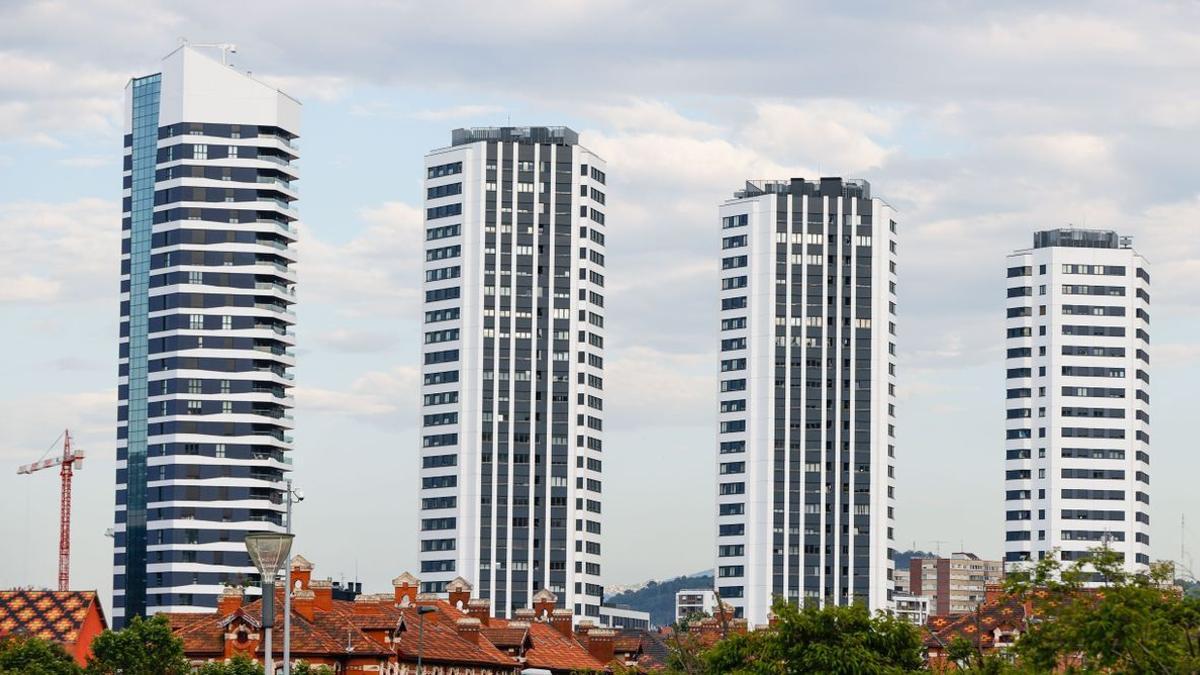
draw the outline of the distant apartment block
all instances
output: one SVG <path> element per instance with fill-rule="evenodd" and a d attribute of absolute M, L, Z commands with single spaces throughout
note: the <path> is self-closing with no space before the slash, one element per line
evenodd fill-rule
<path fill-rule="evenodd" d="M 613 605 L 602 605 L 599 612 L 598 625 L 608 628 L 612 628 L 646 630 L 650 628 L 650 616 L 649 612 L 633 609 L 627 606 Z"/>
<path fill-rule="evenodd" d="M 539 590 L 550 592 L 577 617 L 601 618 L 601 526 L 605 323 L 606 165 L 602 159 L 579 144 L 577 132 L 564 127 L 503 127 L 453 130 L 450 146 L 431 151 L 425 158 L 425 241 L 420 454 L 419 552 L 422 592 L 440 593 L 461 574 L 499 617 L 511 617 L 515 610 L 528 607 Z"/>
<path fill-rule="evenodd" d="M 716 593 L 711 589 L 682 589 L 676 592 L 675 601 L 675 618 L 676 622 L 695 616 L 711 616 L 717 606 Z"/>
<path fill-rule="evenodd" d="M 924 626 L 928 621 L 931 615 L 932 602 L 930 597 L 926 596 L 913 595 L 906 592 L 902 593 L 897 591 L 894 595 L 894 615 L 899 618 L 915 626 Z"/>
<path fill-rule="evenodd" d="M 1043 558 L 1056 549 L 1065 563 L 1086 558 L 1093 547 L 1106 546 L 1122 555 L 1127 570 L 1145 569 L 1150 561 L 1150 394 L 1150 278 L 1148 262 L 1131 247 L 1131 239 L 1108 230 L 1056 229 L 1035 233 L 1033 248 L 1016 251 L 1007 258 L 1005 454 L 1006 562 L 1016 565 Z"/>
<path fill-rule="evenodd" d="M 985 600 L 987 586 L 1002 583 L 1004 578 L 1003 562 L 996 560 L 983 560 L 973 553 L 957 552 L 946 558 L 912 558 L 908 572 L 908 593 L 912 596 L 928 596 L 931 603 L 930 611 L 937 616 L 954 615 L 972 611 Z"/>
<path fill-rule="evenodd" d="M 753 626 L 766 625 L 772 601 L 779 596 L 795 603 L 850 605 L 857 602 L 875 611 L 891 603 L 894 502 L 897 225 L 892 207 L 872 194 L 867 181 L 821 178 L 818 182 L 797 178 L 779 181 L 749 181 L 719 208 L 720 307 L 716 581 L 720 596 Z"/>

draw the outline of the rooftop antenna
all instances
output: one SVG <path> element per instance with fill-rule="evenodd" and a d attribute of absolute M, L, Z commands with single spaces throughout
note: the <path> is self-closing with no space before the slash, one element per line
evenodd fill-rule
<path fill-rule="evenodd" d="M 183 46 L 190 46 L 194 48 L 216 49 L 221 51 L 221 61 L 223 65 L 229 65 L 228 59 L 230 54 L 238 53 L 236 44 L 230 43 L 189 43 L 186 39 L 182 39 Z"/>

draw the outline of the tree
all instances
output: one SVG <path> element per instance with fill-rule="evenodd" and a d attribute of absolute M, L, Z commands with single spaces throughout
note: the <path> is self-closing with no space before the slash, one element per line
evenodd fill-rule
<path fill-rule="evenodd" d="M 82 670 L 60 644 L 34 637 L 18 636 L 10 636 L 0 639 L 0 675 L 80 675 Z"/>
<path fill-rule="evenodd" d="M 89 675 L 186 675 L 192 672 L 184 653 L 182 641 L 174 635 L 165 616 L 159 615 L 148 619 L 134 617 L 125 629 L 118 631 L 106 630 L 94 639 L 92 646 L 93 656 L 86 671 Z"/>
<path fill-rule="evenodd" d="M 196 670 L 196 675 L 263 675 L 263 668 L 260 664 L 244 655 L 237 655 L 227 661 L 205 663 Z"/>
<path fill-rule="evenodd" d="M 1172 586 L 1170 564 L 1156 564 L 1147 572 L 1130 574 L 1123 569 L 1121 555 L 1106 548 L 1094 549 L 1086 560 L 1079 560 L 1065 568 L 1051 555 L 1027 571 L 1012 574 L 1007 582 L 1009 591 L 1026 601 L 1032 607 L 1033 619 L 1015 647 L 1022 666 L 1036 672 L 1066 667 L 1082 673 L 1117 672 L 1133 675 L 1157 673 L 1162 674 L 1200 672 L 1200 599 L 1184 597 Z"/>
<path fill-rule="evenodd" d="M 323 665 L 313 665 L 303 661 L 297 661 L 291 669 L 292 675 L 334 675 L 334 671 L 329 666 Z"/>
<path fill-rule="evenodd" d="M 798 608 L 782 599 L 774 604 L 775 625 L 767 629 L 731 635 L 715 644 L 702 655 L 703 673 L 745 675 L 818 673 L 857 675 L 886 675 L 921 670 L 924 664 L 920 634 L 912 625 L 893 617 L 881 614 L 874 616 L 861 605 Z"/>

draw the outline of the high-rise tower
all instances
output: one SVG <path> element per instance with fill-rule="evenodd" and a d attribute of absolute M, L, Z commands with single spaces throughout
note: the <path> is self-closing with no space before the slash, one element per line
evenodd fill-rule
<path fill-rule="evenodd" d="M 889 606 L 892 590 L 897 229 L 892 208 L 871 194 L 867 182 L 822 177 L 819 181 L 751 181 L 720 207 L 720 326 L 716 584 L 721 597 L 754 625 L 766 625 L 772 600 L 778 596 L 797 603 L 864 604 L 874 611 Z"/>
<path fill-rule="evenodd" d="M 281 529 L 283 476 L 290 468 L 293 343 L 295 185 L 300 104 L 276 89 L 184 45 L 166 57 L 159 73 L 133 79 L 126 87 L 124 156 L 113 618 L 121 625 L 130 617 L 164 611 L 207 611 L 215 606 L 223 585 L 256 574 L 242 543 L 246 532 Z"/>
<path fill-rule="evenodd" d="M 1039 560 L 1059 548 L 1060 561 L 1073 561 L 1087 556 L 1091 549 L 1105 545 L 1121 554 L 1128 570 L 1144 569 L 1150 562 L 1149 517 L 1149 274 L 1147 261 L 1132 249 L 1130 239 L 1107 230 L 1058 229 L 1035 233 L 1033 248 L 1013 252 L 1007 259 L 1005 500 L 1006 524 L 1006 561 L 1012 564 Z"/>
<path fill-rule="evenodd" d="M 545 587 L 578 616 L 598 617 L 601 600 L 601 479 L 603 426 L 606 173 L 603 160 L 578 144 L 578 133 L 564 127 L 506 127 L 454 130 L 451 145 L 426 155 L 426 206 L 419 541 L 423 592 L 441 592 L 457 575 L 467 579 L 500 617 L 529 606 L 534 594 Z"/>

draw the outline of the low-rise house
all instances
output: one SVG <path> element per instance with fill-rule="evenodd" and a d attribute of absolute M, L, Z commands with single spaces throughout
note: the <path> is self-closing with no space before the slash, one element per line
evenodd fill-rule
<path fill-rule="evenodd" d="M 0 637 L 12 635 L 26 635 L 58 643 L 71 655 L 80 666 L 85 666 L 90 658 L 92 640 L 107 628 L 107 622 L 96 591 L 0 590 Z"/>
<path fill-rule="evenodd" d="M 545 669 L 556 675 L 584 672 L 610 672 L 616 667 L 637 672 L 666 664 L 658 645 L 643 646 L 650 639 L 644 631 L 618 631 L 581 621 L 576 626 L 571 610 L 558 608 L 556 595 L 544 589 L 535 594 L 532 607 L 516 611 L 513 620 L 492 617 L 489 599 L 471 599 L 472 586 L 460 577 L 447 586 L 447 595 L 419 594 L 420 580 L 406 572 L 392 581 L 393 593 L 360 595 L 351 601 L 333 599 L 331 582 L 311 579 L 311 565 L 293 565 L 291 659 L 330 666 L 340 673 L 380 673 L 384 675 L 412 675 L 420 655 L 426 675 L 510 675 L 527 668 Z M 227 589 L 215 614 L 169 614 L 173 630 L 184 640 L 185 654 L 195 663 L 226 660 L 240 654 L 262 662 L 261 599 L 246 599 L 240 589 Z M 275 602 L 274 658 L 279 661 L 283 634 L 282 588 Z M 657 656 L 644 658 L 648 650 Z"/>
<path fill-rule="evenodd" d="M 1004 595 L 999 585 L 988 585 L 985 600 L 973 612 L 948 616 L 934 616 L 929 619 L 924 642 L 928 663 L 932 666 L 945 665 L 949 647 L 956 639 L 965 639 L 983 653 L 989 653 L 1010 648 L 1026 630 L 1027 622 L 1032 615 L 1032 609 L 1027 602 L 1012 596 Z"/>

